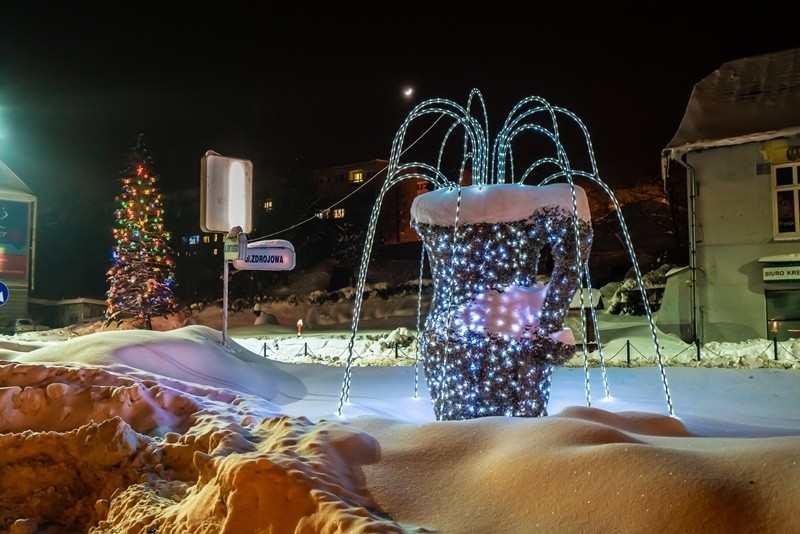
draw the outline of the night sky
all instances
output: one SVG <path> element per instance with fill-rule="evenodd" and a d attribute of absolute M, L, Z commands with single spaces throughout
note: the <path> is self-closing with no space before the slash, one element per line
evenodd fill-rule
<path fill-rule="evenodd" d="M 750 2 L 689 3 L 555 2 L 544 8 L 541 2 L 339 2 L 320 9 L 319 3 L 299 2 L 272 13 L 272 4 L 219 3 L 206 7 L 167 7 L 162 3 L 117 3 L 106 12 L 40 2 L 17 2 L 4 6 L 0 18 L 0 158 L 35 192 L 42 217 L 40 232 L 63 237 L 61 250 L 40 250 L 43 261 L 61 270 L 58 278 L 38 270 L 38 292 L 49 297 L 103 296 L 113 222 L 99 206 L 113 204 L 125 152 L 134 145 L 136 133 L 144 133 L 165 192 L 199 187 L 200 159 L 208 149 L 253 161 L 255 181 L 306 180 L 311 169 L 388 157 L 394 135 L 413 105 L 429 98 L 445 98 L 464 105 L 471 89 L 479 89 L 484 96 L 493 135 L 517 101 L 534 95 L 575 113 L 589 129 L 602 179 L 613 186 L 660 174 L 659 155 L 677 130 L 694 84 L 730 60 L 798 47 L 796 19 L 766 5 Z M 402 97 L 403 87 L 415 87 L 413 101 Z M 63 279 L 75 277 L 65 290 Z"/>

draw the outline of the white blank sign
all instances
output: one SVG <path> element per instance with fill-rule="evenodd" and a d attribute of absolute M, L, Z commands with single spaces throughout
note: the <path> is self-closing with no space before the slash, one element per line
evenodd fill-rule
<path fill-rule="evenodd" d="M 233 228 L 239 226 L 245 232 L 252 232 L 252 161 L 224 156 L 210 150 L 201 158 L 200 227 L 205 232 L 228 232 Z"/>

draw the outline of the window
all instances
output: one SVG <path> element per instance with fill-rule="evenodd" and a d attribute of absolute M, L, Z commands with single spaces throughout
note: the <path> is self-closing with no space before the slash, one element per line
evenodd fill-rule
<path fill-rule="evenodd" d="M 773 166 L 772 171 L 773 197 L 773 223 L 774 235 L 776 239 L 800 238 L 800 207 L 798 203 L 798 193 L 800 189 L 800 163 L 793 163 Z"/>
<path fill-rule="evenodd" d="M 765 292 L 766 302 L 766 313 L 768 337 L 784 341 L 790 338 L 797 337 L 800 330 L 800 291 L 796 290 L 768 290 Z"/>
<path fill-rule="evenodd" d="M 265 199 L 263 203 L 263 207 L 264 211 L 271 211 L 273 208 L 273 201 L 270 199 Z"/>
<path fill-rule="evenodd" d="M 344 218 L 345 214 L 345 209 L 343 208 L 338 208 L 333 210 L 333 218 L 337 219 Z"/>
<path fill-rule="evenodd" d="M 210 237 L 211 236 L 205 235 L 203 237 L 203 242 L 206 243 L 210 243 Z"/>
<path fill-rule="evenodd" d="M 349 181 L 352 183 L 359 183 L 363 182 L 364 178 L 364 175 L 362 170 L 354 170 L 349 172 Z"/>

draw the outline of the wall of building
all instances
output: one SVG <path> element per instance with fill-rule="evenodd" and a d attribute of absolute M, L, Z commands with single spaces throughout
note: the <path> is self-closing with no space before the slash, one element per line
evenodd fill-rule
<path fill-rule="evenodd" d="M 38 322 L 54 328 L 74 325 L 93 320 L 101 320 L 108 305 L 104 300 L 82 298 L 58 300 L 31 298 L 29 304 L 31 316 Z"/>
<path fill-rule="evenodd" d="M 381 189 L 386 181 L 388 161 L 378 159 L 366 162 L 316 170 L 313 174 L 312 185 L 318 196 L 320 209 L 335 204 L 334 209 L 321 212 L 323 218 L 336 219 L 335 207 L 343 209 L 345 214 L 341 221 L 353 224 L 358 230 L 366 230 L 372 212 Z M 381 203 L 378 225 L 379 241 L 386 245 L 394 244 L 417 243 L 421 240 L 411 226 L 410 208 L 414 198 L 418 195 L 427 191 L 425 180 L 407 179 L 394 184 L 386 192 Z M 350 181 L 351 173 L 355 170 L 362 172 L 363 181 L 356 183 Z"/>
<path fill-rule="evenodd" d="M 8 287 L 8 296 L 0 305 L 0 325 L 6 325 L 14 322 L 17 318 L 29 316 L 28 305 L 28 297 L 34 281 L 34 269 L 37 203 L 36 199 L 29 187 L 0 160 L 0 236 L 0 280 Z"/>
<path fill-rule="evenodd" d="M 715 341 L 742 341 L 747 339 L 768 337 L 765 292 L 767 288 L 762 279 L 762 264 L 757 260 L 766 256 L 789 254 L 800 251 L 798 241 L 777 241 L 773 239 L 771 174 L 769 165 L 764 160 L 760 143 L 747 143 L 741 145 L 709 149 L 688 153 L 685 161 L 695 170 L 698 195 L 696 199 L 697 229 L 697 289 L 699 328 L 698 336 L 702 342 Z M 786 284 L 784 288 L 800 290 L 800 284 Z M 770 283 L 770 290 L 779 288 Z"/>

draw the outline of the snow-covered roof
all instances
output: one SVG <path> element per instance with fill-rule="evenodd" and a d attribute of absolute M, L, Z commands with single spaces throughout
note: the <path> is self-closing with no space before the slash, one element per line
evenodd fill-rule
<path fill-rule="evenodd" d="M 33 196 L 32 190 L 6 165 L 0 160 L 0 192 L 7 193 L 7 192 L 16 193 L 21 193 L 21 196 Z"/>
<path fill-rule="evenodd" d="M 778 52 L 726 62 L 718 69 L 695 85 L 679 128 L 672 139 L 664 150 L 664 156 L 674 158 L 691 151 L 722 146 L 729 146 L 784 137 L 789 137 L 800 134 L 800 47 Z"/>
<path fill-rule="evenodd" d="M 761 263 L 790 263 L 800 262 L 800 253 L 790 253 L 788 254 L 775 255 L 762 257 L 757 260 Z"/>

